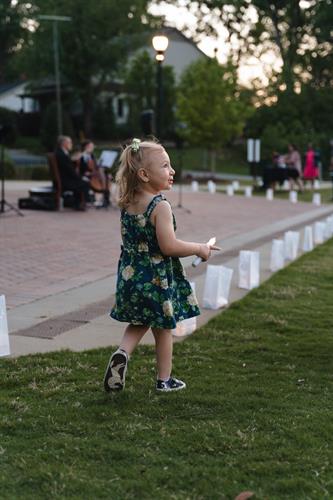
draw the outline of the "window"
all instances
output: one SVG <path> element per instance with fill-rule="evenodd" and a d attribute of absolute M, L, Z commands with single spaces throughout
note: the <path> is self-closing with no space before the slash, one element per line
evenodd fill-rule
<path fill-rule="evenodd" d="M 124 116 L 124 100 L 122 98 L 118 98 L 117 103 L 117 115 L 120 119 L 121 118 Z"/>

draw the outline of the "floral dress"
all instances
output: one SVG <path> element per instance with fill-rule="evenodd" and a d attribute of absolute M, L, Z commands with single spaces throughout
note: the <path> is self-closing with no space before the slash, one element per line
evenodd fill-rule
<path fill-rule="evenodd" d="M 177 322 L 200 314 L 198 303 L 190 285 L 185 276 L 183 267 L 178 257 L 168 257 L 163 255 L 159 247 L 154 226 L 150 221 L 151 214 L 158 203 L 166 198 L 161 194 L 154 197 L 143 214 L 132 215 L 123 210 L 121 214 L 121 228 L 123 243 L 118 268 L 116 298 L 116 302 L 110 314 L 113 319 L 137 325 L 145 325 L 157 328 L 174 329 Z M 176 231 L 175 219 L 173 214 L 173 224 Z"/>

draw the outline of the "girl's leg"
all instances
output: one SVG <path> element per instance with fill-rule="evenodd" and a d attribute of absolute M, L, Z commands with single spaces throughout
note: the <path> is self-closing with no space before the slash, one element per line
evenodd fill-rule
<path fill-rule="evenodd" d="M 124 389 L 128 360 L 129 357 L 141 339 L 147 331 L 149 327 L 140 325 L 133 325 L 129 324 L 125 331 L 119 348 L 112 354 L 107 366 L 104 378 L 104 387 L 107 392 L 114 391 L 120 391 Z"/>
<path fill-rule="evenodd" d="M 129 355 L 131 355 L 135 348 L 141 340 L 149 328 L 148 326 L 140 325 L 133 325 L 129 324 L 125 331 L 119 348 L 125 351 Z"/>
<path fill-rule="evenodd" d="M 172 369 L 172 360 L 173 346 L 172 335 L 171 330 L 154 328 L 152 331 L 155 339 L 156 349 L 157 373 L 157 378 L 161 380 L 168 380 L 170 377 Z"/>

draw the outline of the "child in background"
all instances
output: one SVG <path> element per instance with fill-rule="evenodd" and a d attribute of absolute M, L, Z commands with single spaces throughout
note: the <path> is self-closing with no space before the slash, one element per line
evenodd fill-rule
<path fill-rule="evenodd" d="M 183 268 L 179 258 L 194 255 L 206 260 L 210 257 L 211 249 L 219 249 L 205 244 L 181 241 L 175 237 L 176 222 L 169 203 L 160 191 L 171 189 L 175 172 L 171 166 L 169 157 L 164 148 L 157 143 L 133 139 L 132 143 L 125 148 L 121 156 L 117 180 L 120 188 L 121 230 L 123 243 L 118 268 L 116 302 L 111 312 L 111 317 L 120 321 L 129 323 L 119 347 L 112 355 L 108 363 L 104 379 L 104 387 L 106 391 L 121 391 L 124 387 L 128 361 L 129 357 L 146 332 L 151 328 L 155 339 L 156 349 L 157 373 L 156 390 L 162 392 L 181 390 L 186 387 L 184 382 L 172 377 L 172 331 L 176 326 L 177 322 L 200 314 L 197 302 L 190 285 L 185 277 Z"/>

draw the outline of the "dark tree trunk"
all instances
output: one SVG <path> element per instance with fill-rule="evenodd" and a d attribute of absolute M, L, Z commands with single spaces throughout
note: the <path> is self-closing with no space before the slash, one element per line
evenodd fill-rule
<path fill-rule="evenodd" d="M 92 136 L 93 128 L 93 103 L 92 99 L 89 97 L 83 99 L 83 120 L 84 134 L 87 138 Z"/>

